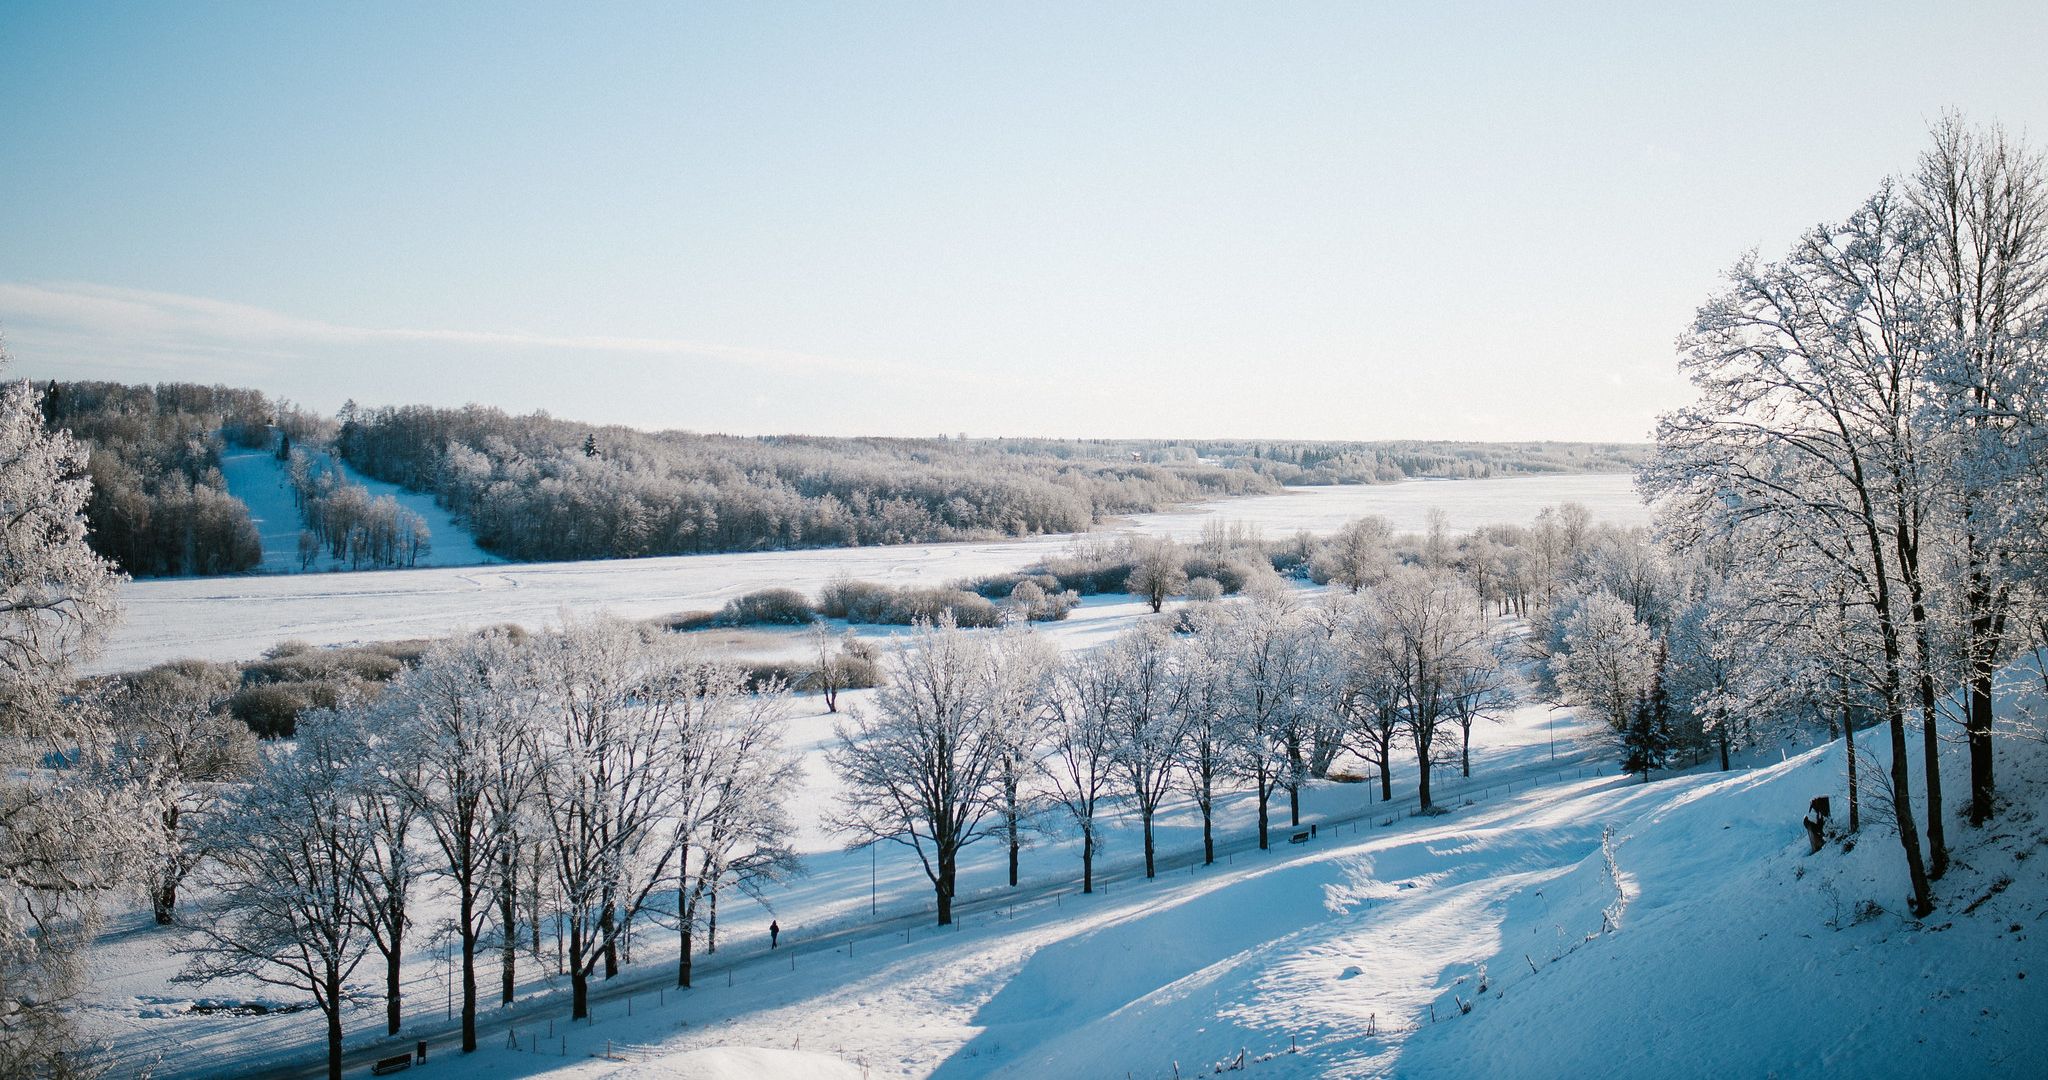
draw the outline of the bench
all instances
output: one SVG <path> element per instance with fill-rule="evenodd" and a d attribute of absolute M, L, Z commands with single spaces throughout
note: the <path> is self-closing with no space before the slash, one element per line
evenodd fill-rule
<path fill-rule="evenodd" d="M 407 1053 L 383 1058 L 376 1061 L 371 1071 L 372 1075 L 381 1076 L 407 1070 L 413 1066 L 413 1054 Z"/>
<path fill-rule="evenodd" d="M 1300 844 L 1308 842 L 1311 837 L 1311 832 L 1305 829 L 1294 832 L 1290 838 L 1290 843 L 1295 844 Z"/>

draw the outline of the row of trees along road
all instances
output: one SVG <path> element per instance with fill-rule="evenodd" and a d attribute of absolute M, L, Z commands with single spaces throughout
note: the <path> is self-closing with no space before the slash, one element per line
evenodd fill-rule
<path fill-rule="evenodd" d="M 1219 793 L 1249 789 L 1258 808 L 1260 847 L 1270 844 L 1270 802 L 1284 791 L 1290 824 L 1300 824 L 1300 789 L 1351 749 L 1381 771 L 1381 798 L 1390 797 L 1397 752 L 1413 750 L 1422 806 L 1431 806 L 1430 774 L 1452 732 L 1469 749 L 1472 724 L 1509 701 L 1500 640 L 1479 596 L 1450 572 L 1389 564 L 1383 578 L 1359 590 L 1304 604 L 1283 587 L 1260 587 L 1241 603 L 1190 603 L 1177 617 L 1142 623 L 1095 651 L 1065 655 L 1021 625 L 979 635 L 946 623 L 921 625 L 888 655 L 881 688 L 841 723 L 829 759 L 847 787 L 834 823 L 859 843 L 897 842 L 914 849 L 934 888 L 938 924 L 952 922 L 960 852 L 989 837 L 1008 846 L 1010 884 L 1015 886 L 1027 821 L 1050 811 L 1069 820 L 1082 842 L 1082 889 L 1092 892 L 1102 816 L 1111 805 L 1126 805 L 1140 822 L 1147 877 L 1156 871 L 1153 818 L 1170 797 L 1188 796 L 1202 815 L 1206 860 L 1214 858 L 1213 813 Z"/>
<path fill-rule="evenodd" d="M 538 940 L 544 907 L 564 921 L 573 1017 L 587 1016 L 591 979 L 616 975 L 635 920 L 666 922 L 681 936 L 680 985 L 689 985 L 693 929 L 721 887 L 753 891 L 794 869 L 783 802 L 795 777 L 795 762 L 781 747 L 786 698 L 778 687 L 750 691 L 739 668 L 702 659 L 672 636 L 601 618 L 530 637 L 493 630 L 441 642 L 372 703 L 303 716 L 294 745 L 273 747 L 259 775 L 235 791 L 214 817 L 208 880 L 216 899 L 194 927 L 202 940 L 183 979 L 254 978 L 307 992 L 327 1019 L 330 1075 L 339 1075 L 345 983 L 372 951 L 384 962 L 388 1031 L 400 1028 L 399 976 L 416 900 L 430 880 L 451 895 L 460 954 L 463 1049 L 477 1046 L 477 956 L 491 925 L 499 930 L 502 1002 L 513 1000 L 521 933 Z"/>

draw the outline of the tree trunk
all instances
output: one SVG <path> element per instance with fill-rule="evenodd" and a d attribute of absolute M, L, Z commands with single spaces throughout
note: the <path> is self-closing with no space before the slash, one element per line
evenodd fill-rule
<path fill-rule="evenodd" d="M 677 984 L 679 988 L 688 988 L 692 987 L 693 949 L 693 936 L 687 915 L 678 919 L 681 923 L 680 938 L 680 948 Z M 679 888 L 679 911 L 684 910 L 682 906 L 683 899 Z"/>
<path fill-rule="evenodd" d="M 709 888 L 707 896 L 708 908 L 707 931 L 707 955 L 715 954 L 717 946 L 718 914 L 718 891 L 715 884 Z"/>
<path fill-rule="evenodd" d="M 1261 785 L 1258 794 L 1258 831 L 1259 849 L 1264 850 L 1269 850 L 1269 821 L 1268 800 L 1270 796 L 1271 789 Z"/>
<path fill-rule="evenodd" d="M 584 961 L 585 946 L 583 938 L 582 918 L 571 921 L 570 932 L 570 975 L 572 991 L 572 1019 L 586 1019 L 589 1014 L 589 983 L 588 966 Z"/>
<path fill-rule="evenodd" d="M 477 1023 L 478 996 L 475 963 L 478 936 L 474 930 L 474 898 L 466 896 L 462 902 L 461 925 L 462 1007 L 462 1049 L 464 1053 L 474 1052 L 478 1046 Z"/>
<path fill-rule="evenodd" d="M 1461 745 L 1461 771 L 1463 778 L 1470 778 L 1470 760 L 1469 756 L 1470 734 L 1470 724 L 1461 725 L 1462 736 Z"/>
<path fill-rule="evenodd" d="M 325 973 L 325 995 L 324 1008 L 327 1030 L 327 1055 L 329 1080 L 341 1080 L 342 1074 L 343 1048 L 341 1010 L 343 1006 L 341 978 L 338 967 L 329 963 Z"/>
<path fill-rule="evenodd" d="M 619 964 L 617 947 L 616 916 L 613 904 L 608 901 L 603 906 L 600 914 L 599 929 L 602 946 L 604 977 L 607 981 L 617 976 Z"/>
<path fill-rule="evenodd" d="M 1019 882 L 1019 863 L 1020 845 L 1018 817 L 1013 804 L 1008 820 L 1008 882 L 1010 887 L 1015 888 Z"/>
<path fill-rule="evenodd" d="M 1085 895 L 1093 892 L 1092 868 L 1095 842 L 1092 827 L 1084 829 L 1082 857 L 1084 874 L 1083 891 Z"/>
<path fill-rule="evenodd" d="M 1300 823 L 1300 811 L 1299 782 L 1288 784 L 1290 817 L 1290 827 L 1298 827 Z"/>
<path fill-rule="evenodd" d="M 1201 811 L 1203 823 L 1204 865 L 1212 865 L 1214 860 L 1213 815 L 1213 794 L 1210 779 L 1205 776 L 1202 781 Z"/>
<path fill-rule="evenodd" d="M 1382 748 L 1382 752 L 1379 767 L 1382 802 L 1391 801 L 1391 775 L 1387 763 L 1390 759 L 1390 748 Z"/>
<path fill-rule="evenodd" d="M 1942 808 L 1942 789 L 1940 771 L 1940 751 L 1937 728 L 1938 707 L 1932 674 L 1923 666 L 1919 679 L 1923 725 L 1923 761 L 1926 774 L 1928 867 L 1927 876 L 1930 881 L 1939 881 L 1945 874 L 1948 864 Z"/>
<path fill-rule="evenodd" d="M 510 1004 L 515 1000 L 516 986 L 516 958 L 518 933 L 517 910 L 517 871 L 516 848 L 514 856 L 501 862 L 501 886 L 499 892 L 499 912 L 502 929 L 501 970 L 501 1004 Z"/>
<path fill-rule="evenodd" d="M 1155 877 L 1155 853 L 1153 827 L 1154 810 L 1149 807 L 1141 808 L 1141 816 L 1146 876 L 1148 880 Z"/>
<path fill-rule="evenodd" d="M 392 949 L 386 954 L 386 993 L 387 1035 L 397 1035 L 402 1024 L 402 988 L 401 984 L 402 962 L 402 945 L 394 933 Z"/>
<path fill-rule="evenodd" d="M 1720 769 L 1724 772 L 1730 771 L 1732 767 L 1730 757 L 1730 742 L 1727 730 L 1728 719 L 1724 717 L 1722 722 L 1717 729 L 1720 759 Z"/>
<path fill-rule="evenodd" d="M 1890 773 L 1893 790 L 1893 809 L 1901 842 L 1907 857 L 1913 894 L 1910 900 L 1910 909 L 1915 918 L 1923 918 L 1933 910 L 1927 875 L 1913 821 L 1906 756 L 1907 744 L 1903 714 L 1893 707 L 1890 721 L 1892 758 Z"/>
<path fill-rule="evenodd" d="M 1424 811 L 1433 808 L 1430 783 L 1430 766 L 1426 749 L 1418 750 L 1418 809 Z"/>
<path fill-rule="evenodd" d="M 1972 826 L 1981 826 L 1991 817 L 1995 786 L 1992 732 L 1994 713 L 1993 709 L 1994 675 L 1988 663 L 1980 659 L 1976 664 L 1969 688 L 1967 731 L 1971 771 L 1971 797 L 1969 819 Z"/>
<path fill-rule="evenodd" d="M 948 846 L 938 852 L 938 876 L 934 883 L 936 896 L 937 926 L 951 925 L 953 920 L 952 911 L 956 873 L 956 853 Z"/>
<path fill-rule="evenodd" d="M 162 878 L 153 892 L 153 912 L 156 923 L 162 927 L 173 923 L 178 883 L 177 863 L 179 858 L 177 840 L 181 810 L 174 798 L 162 813 L 162 820 L 166 841 L 171 852 Z"/>

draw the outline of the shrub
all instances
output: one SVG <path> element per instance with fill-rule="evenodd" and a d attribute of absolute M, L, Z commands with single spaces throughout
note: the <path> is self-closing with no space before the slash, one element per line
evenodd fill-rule
<path fill-rule="evenodd" d="M 786 588 L 773 588 L 749 593 L 728 602 L 718 615 L 717 623 L 730 626 L 759 625 L 804 625 L 816 620 L 817 614 L 809 601 L 802 593 Z"/>
<path fill-rule="evenodd" d="M 297 718 L 305 710 L 311 708 L 334 708 L 350 696 L 352 688 L 332 682 L 279 682 L 245 686 L 229 700 L 229 711 L 261 739 L 288 738 L 295 734 Z"/>
<path fill-rule="evenodd" d="M 716 611 L 692 611 L 674 614 L 654 620 L 655 625 L 672 632 L 685 632 L 703 629 L 716 625 L 721 613 Z"/>
<path fill-rule="evenodd" d="M 891 588 L 875 583 L 835 577 L 821 591 L 817 607 L 818 612 L 827 617 L 859 622 L 878 621 L 860 616 L 886 608 Z"/>

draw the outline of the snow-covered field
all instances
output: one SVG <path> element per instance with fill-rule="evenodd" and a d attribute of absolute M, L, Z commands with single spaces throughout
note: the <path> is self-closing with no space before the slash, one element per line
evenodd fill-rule
<path fill-rule="evenodd" d="M 1047 836 L 1025 856 L 1027 880 L 1010 903 L 993 842 L 974 851 L 961 926 L 937 931 L 922 907 L 928 887 L 907 856 L 885 850 L 872 866 L 881 927 L 860 926 L 870 902 L 868 852 L 843 852 L 815 828 L 802 837 L 813 874 L 771 898 L 785 931 L 781 949 L 765 949 L 766 910 L 729 903 L 720 954 L 700 961 L 696 990 L 673 990 L 674 946 L 651 933 L 587 1025 L 570 1026 L 562 993 L 540 979 L 513 1010 L 488 1010 L 482 1050 L 464 1059 L 448 1043 L 442 970 L 431 957 L 408 973 L 414 1037 L 431 1041 L 433 1075 L 452 1078 L 853 1076 L 890 1077 L 1192 1076 L 1240 1062 L 1247 1076 L 2034 1076 L 2047 1046 L 2047 848 L 2048 744 L 2012 738 L 1999 743 L 2005 811 L 1993 830 L 1953 829 L 1956 865 L 1937 889 L 1942 908 L 1922 924 L 1902 916 L 1905 882 L 1896 842 L 1879 824 L 1810 856 L 1798 822 L 1812 796 L 1831 793 L 1842 816 L 1843 748 L 1836 742 L 1786 757 L 1774 752 L 1729 775 L 1703 769 L 1646 783 L 1616 775 L 1580 724 L 1536 704 L 1481 732 L 1471 781 L 1439 775 L 1443 816 L 1409 817 L 1362 785 L 1319 784 L 1306 799 L 1318 839 L 1256 851 L 1244 800 L 1230 806 L 1218 866 L 1174 858 L 1156 882 L 1137 876 L 1129 822 L 1110 838 L 1113 881 L 1097 896 L 1078 895 L 1072 842 Z M 222 1049 L 254 1049 L 286 1075 L 308 1074 L 320 1062 L 318 1015 L 187 1017 L 161 995 L 165 937 L 137 922 L 99 955 L 108 995 L 93 1022 L 127 1052 L 124 1069 L 160 1050 L 163 1076 L 210 1075 Z M 350 1024 L 358 1058 L 383 1045 L 374 1000 Z M 810 820 L 835 792 L 833 778 L 814 767 L 799 814 Z M 1194 825 L 1183 807 L 1161 838 L 1167 853 L 1195 851 Z M 796 723 L 792 740 L 808 750 L 828 736 L 829 719 L 810 715 Z M 1961 746 L 1948 758 L 1949 791 L 1965 790 Z"/>
<path fill-rule="evenodd" d="M 247 504 L 262 541 L 264 557 L 260 570 L 266 574 L 300 573 L 296 542 L 302 526 L 284 466 L 267 450 L 231 448 L 222 454 L 221 470 L 231 495 Z M 362 485 L 373 499 L 389 495 L 403 507 L 419 515 L 429 527 L 431 550 L 418 560 L 421 567 L 468 566 L 502 562 L 479 547 L 473 536 L 429 496 L 364 476 L 337 460 L 335 464 L 349 481 Z M 324 553 L 311 569 L 315 572 L 338 569 Z"/>
<path fill-rule="evenodd" d="M 1066 549 L 1074 538 L 1064 534 L 1013 541 L 850 548 L 561 563 L 522 563 L 336 574 L 157 579 L 131 582 L 121 589 L 125 620 L 89 671 L 119 671 L 184 657 L 221 661 L 253 658 L 281 640 L 298 638 L 316 645 L 445 635 L 458 629 L 511 622 L 537 627 L 562 613 L 607 610 L 630 619 L 717 608 L 730 598 L 761 588 L 786 585 L 813 594 L 837 574 L 895 584 L 938 584 L 1025 567 Z M 1299 489 L 1285 494 L 1210 503 L 1171 513 L 1139 516 L 1120 526 L 1138 532 L 1193 538 L 1211 521 L 1244 522 L 1277 539 L 1301 529 L 1325 533 L 1363 514 L 1385 514 L 1401 529 L 1421 529 L 1429 507 L 1443 507 L 1457 530 L 1493 522 L 1527 523 L 1545 505 L 1578 500 L 1599 520 L 1634 526 L 1649 519 L 1625 473 Z M 443 556 L 443 525 L 433 520 L 436 558 Z M 282 512 L 290 512 L 289 492 L 283 494 Z"/>

